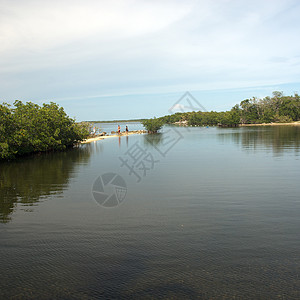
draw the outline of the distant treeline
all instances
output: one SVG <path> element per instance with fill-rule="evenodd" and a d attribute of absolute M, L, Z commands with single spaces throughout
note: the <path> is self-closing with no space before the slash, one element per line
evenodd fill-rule
<path fill-rule="evenodd" d="M 88 122 L 92 124 L 95 123 L 127 123 L 140 122 L 144 120 L 145 119 L 134 119 L 130 120 L 118 120 L 102 121 L 86 121 L 84 122 Z"/>
<path fill-rule="evenodd" d="M 250 99 L 243 100 L 240 104 L 235 105 L 230 111 L 220 112 L 210 111 L 212 112 L 191 112 L 177 113 L 159 118 L 164 124 L 171 124 L 182 121 L 186 121 L 187 125 L 196 126 L 214 126 L 219 125 L 232 127 L 241 124 L 250 124 L 269 123 L 273 122 L 284 123 L 300 120 L 300 96 L 296 93 L 292 96 L 284 96 L 282 92 L 274 91 L 271 97 L 267 97 L 260 99 L 254 97 Z"/>
<path fill-rule="evenodd" d="M 86 138 L 89 134 L 88 124 L 77 124 L 74 119 L 68 117 L 63 108 L 54 103 L 39 105 L 29 102 L 25 104 L 20 101 L 15 101 L 13 108 L 7 103 L 0 104 L 0 160 L 6 160 L 30 153 L 57 150 L 63 150 Z"/>

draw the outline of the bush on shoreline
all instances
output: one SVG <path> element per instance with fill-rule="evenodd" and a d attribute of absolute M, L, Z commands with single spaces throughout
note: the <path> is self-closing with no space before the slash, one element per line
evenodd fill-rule
<path fill-rule="evenodd" d="M 23 103 L 17 100 L 12 107 L 7 103 L 0 104 L 0 160 L 7 160 L 31 153 L 48 151 L 63 150 L 70 147 L 86 138 L 89 133 L 88 129 L 85 125 L 76 123 L 74 119 L 68 117 L 63 108 L 52 102 L 49 104 L 44 104 L 40 106 L 31 102 Z"/>
<path fill-rule="evenodd" d="M 163 127 L 164 123 L 161 119 L 155 118 L 152 119 L 142 120 L 142 124 L 146 129 L 148 132 L 149 133 L 156 133 Z"/>

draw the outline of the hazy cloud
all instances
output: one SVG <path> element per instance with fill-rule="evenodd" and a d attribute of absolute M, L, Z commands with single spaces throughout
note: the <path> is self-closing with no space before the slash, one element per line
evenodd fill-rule
<path fill-rule="evenodd" d="M 300 29 L 298 18 L 300 11 L 300 2 L 296 0 L 252 0 L 220 0 L 216 1 L 202 0 L 177 1 L 123 0 L 110 1 L 92 0 L 83 1 L 77 0 L 44 1 L 32 0 L 0 0 L 0 95 L 8 100 L 23 97 L 36 99 L 45 98 L 50 99 L 68 98 L 81 99 L 85 97 L 95 97 L 107 94 L 112 95 L 154 93 L 193 90 L 248 87 L 259 85 L 299 82 L 300 44 L 298 40 Z"/>

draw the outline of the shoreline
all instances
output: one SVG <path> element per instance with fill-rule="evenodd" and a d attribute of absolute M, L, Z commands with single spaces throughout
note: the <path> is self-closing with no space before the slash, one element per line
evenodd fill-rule
<path fill-rule="evenodd" d="M 238 126 L 242 127 L 257 126 L 300 126 L 300 121 L 295 121 L 297 122 L 281 123 L 268 123 L 252 124 L 241 124 Z"/>
<path fill-rule="evenodd" d="M 79 142 L 79 144 L 85 144 L 101 140 L 109 138 L 117 137 L 126 136 L 137 134 L 144 134 L 148 132 L 145 130 L 138 130 L 136 131 L 131 131 L 127 133 L 126 132 L 122 132 L 119 134 L 115 133 L 110 135 L 106 135 L 100 136 L 90 137 L 83 141 Z M 269 123 L 249 124 L 239 124 L 239 127 L 246 127 L 265 126 L 300 126 L 300 121 L 295 121 L 297 122 L 281 123 Z"/>
<path fill-rule="evenodd" d="M 117 137 L 126 136 L 137 134 L 144 134 L 148 132 L 144 130 L 138 130 L 136 131 L 129 131 L 128 133 L 124 132 L 122 132 L 119 134 L 106 135 L 102 136 L 97 136 L 88 138 L 80 143 L 81 144 L 85 144 L 101 140 L 109 138 Z"/>

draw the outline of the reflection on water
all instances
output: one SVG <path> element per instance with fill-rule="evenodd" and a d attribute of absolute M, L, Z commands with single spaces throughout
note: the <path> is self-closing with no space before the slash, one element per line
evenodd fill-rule
<path fill-rule="evenodd" d="M 300 150 L 300 126 L 268 126 L 266 127 L 260 126 L 256 127 L 248 127 L 228 129 L 219 129 L 219 133 L 218 135 L 219 139 L 225 142 L 232 141 L 237 144 L 241 145 L 242 149 L 249 150 L 271 150 L 275 156 L 278 156 L 290 149 L 295 152 L 296 155 L 298 155 Z"/>
<path fill-rule="evenodd" d="M 0 290 L 2 299 L 250 299 L 300 299 L 300 282 L 299 278 L 300 262 L 300 207 L 299 129 L 290 127 L 262 127 L 227 129 L 194 127 L 188 131 L 184 128 L 176 128 L 184 137 L 162 156 L 169 142 L 177 139 L 176 131 L 167 131 L 157 135 L 132 135 L 106 139 L 67 152 L 49 154 L 1 165 L 0 174 L 1 220 L 0 228 L 1 244 Z M 119 173 L 127 183 L 127 197 L 123 204 L 107 210 L 93 201 L 91 191 L 94 180 L 100 175 L 109 172 Z M 136 143 L 159 160 L 138 185 L 134 176 L 128 174 L 128 170 L 120 167 L 120 160 Z M 12 218 L 12 212 L 20 201 L 23 205 L 39 204 L 32 214 L 16 209 Z M 51 197 L 58 193 L 60 197 Z"/>
<path fill-rule="evenodd" d="M 45 154 L 11 162 L 1 164 L 0 173 L 0 222 L 4 223 L 10 221 L 10 216 L 16 206 L 17 203 L 30 206 L 39 201 L 44 196 L 61 193 L 67 187 L 70 177 L 75 173 L 74 169 L 77 164 L 82 164 L 87 163 L 92 153 L 102 154 L 106 140 L 89 144 L 63 152 Z M 223 143 L 233 142 L 244 150 L 251 151 L 258 151 L 262 150 L 272 151 L 275 156 L 283 155 L 290 149 L 298 156 L 300 152 L 300 126 L 271 126 L 269 127 L 253 127 L 214 129 L 217 138 Z M 163 141 L 163 133 L 147 135 L 140 136 L 145 146 L 150 150 L 154 147 L 160 147 Z M 130 138 L 136 138 L 134 136 L 117 137 L 119 147 L 126 146 L 128 148 Z M 192 128 L 200 134 L 206 133 L 200 128 Z"/>
<path fill-rule="evenodd" d="M 92 150 L 96 146 L 88 144 L 86 145 L 63 152 L 43 154 L 39 156 L 30 157 L 25 159 L 1 164 L 0 173 L 0 222 L 4 223 L 8 222 L 13 211 L 17 203 L 30 206 L 37 202 L 45 196 L 61 193 L 67 186 L 70 178 L 74 173 L 77 164 L 84 164 L 88 162 Z"/>
<path fill-rule="evenodd" d="M 145 146 L 155 146 L 159 145 L 162 141 L 163 137 L 163 134 L 161 133 L 157 133 L 155 134 L 149 134 L 143 135 L 143 141 Z"/>

